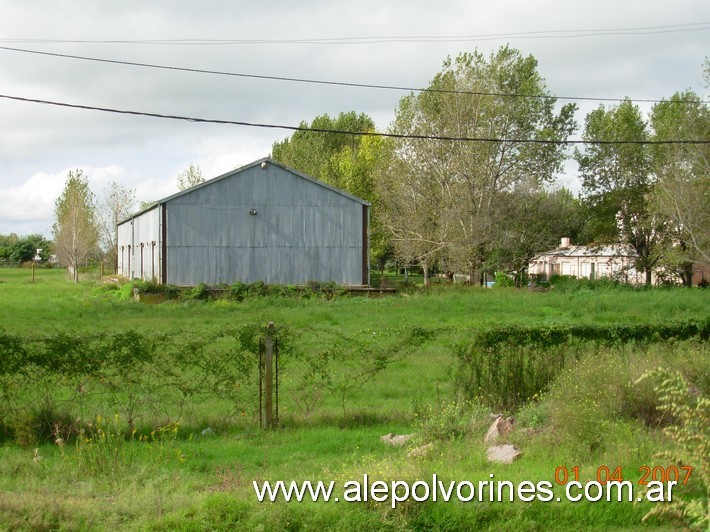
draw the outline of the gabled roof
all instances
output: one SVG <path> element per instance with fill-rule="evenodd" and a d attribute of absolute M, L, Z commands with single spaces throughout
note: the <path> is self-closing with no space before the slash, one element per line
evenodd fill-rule
<path fill-rule="evenodd" d="M 244 171 L 264 163 L 276 166 L 299 177 L 324 188 L 348 198 L 363 205 L 370 206 L 371 203 L 321 181 L 270 158 L 265 157 L 236 169 L 181 191 L 157 201 L 149 206 L 133 214 L 119 223 L 120 225 L 128 221 L 154 209 L 168 202 L 199 189 L 210 185 L 221 180 L 231 177 Z"/>
<path fill-rule="evenodd" d="M 566 247 L 562 247 L 538 254 L 532 260 L 538 260 L 543 257 L 619 257 L 623 256 L 627 257 L 631 257 L 636 255 L 634 251 L 627 246 L 622 244 L 602 245 L 595 245 L 577 245 Z"/>

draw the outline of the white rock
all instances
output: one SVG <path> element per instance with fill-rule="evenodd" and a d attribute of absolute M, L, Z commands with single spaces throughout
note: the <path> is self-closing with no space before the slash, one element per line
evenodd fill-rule
<path fill-rule="evenodd" d="M 409 434 L 395 435 L 390 433 L 386 435 L 380 437 L 381 441 L 386 445 L 395 446 L 402 446 L 406 444 L 413 436 L 413 434 Z"/>
<path fill-rule="evenodd" d="M 487 448 L 487 457 L 489 461 L 497 463 L 510 464 L 521 454 L 521 451 L 511 444 L 505 444 Z"/>
<path fill-rule="evenodd" d="M 428 455 L 433 449 L 433 443 L 429 443 L 424 445 L 417 447 L 409 451 L 407 454 L 410 457 L 422 457 Z"/>
<path fill-rule="evenodd" d="M 504 419 L 502 415 L 498 415 L 489 428 L 484 437 L 484 443 L 492 443 L 498 440 L 498 438 L 507 436 L 512 430 L 514 423 L 514 419 L 511 417 Z"/>

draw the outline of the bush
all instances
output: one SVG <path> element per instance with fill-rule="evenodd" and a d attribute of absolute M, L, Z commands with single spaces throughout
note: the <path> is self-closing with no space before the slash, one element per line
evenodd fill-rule
<path fill-rule="evenodd" d="M 189 300 L 204 300 L 208 299 L 209 293 L 206 284 L 200 284 L 194 287 L 186 289 L 182 292 L 182 298 Z"/>
<path fill-rule="evenodd" d="M 555 290 L 563 292 L 574 292 L 590 290 L 636 290 L 643 289 L 643 287 L 637 287 L 628 283 L 623 283 L 615 279 L 603 277 L 593 280 L 582 278 L 577 278 L 573 276 L 553 275 L 550 278 L 550 284 Z"/>
<path fill-rule="evenodd" d="M 230 286 L 229 294 L 231 298 L 241 302 L 247 296 L 248 290 L 248 285 L 240 282 L 236 282 Z"/>
<path fill-rule="evenodd" d="M 422 442 L 444 441 L 457 439 L 474 434 L 479 436 L 485 432 L 486 426 L 490 421 L 488 409 L 476 402 L 454 401 L 453 402 L 443 403 L 435 406 L 430 404 L 423 407 L 415 407 L 415 416 L 418 420 L 416 431 Z"/>
<path fill-rule="evenodd" d="M 471 340 L 454 348 L 457 364 L 454 375 L 456 388 L 463 397 L 470 400 L 480 400 L 496 409 L 511 409 L 521 405 L 537 394 L 541 393 L 571 361 L 578 359 L 583 349 L 625 345 L 633 343 L 642 344 L 686 340 L 696 338 L 706 341 L 710 335 L 710 319 L 704 320 L 654 324 L 633 324 L 544 326 L 530 327 L 518 326 L 502 327 L 476 332 Z"/>
<path fill-rule="evenodd" d="M 218 401 L 228 404 L 233 412 L 251 412 L 257 410 L 260 345 L 265 335 L 265 324 L 249 323 L 217 332 L 179 337 L 131 331 L 102 334 L 78 335 L 59 333 L 43 336 L 16 336 L 0 333 L 0 425 L 5 426 L 18 443 L 26 445 L 49 441 L 58 432 L 71 432 L 72 421 L 79 412 L 84 416 L 103 411 L 118 412 L 130 429 L 149 420 L 164 424 L 171 421 L 171 417 L 206 401 Z M 274 331 L 280 355 L 288 355 L 290 342 L 285 328 L 279 327 Z"/>
<path fill-rule="evenodd" d="M 494 287 L 499 288 L 507 287 L 511 287 L 515 286 L 515 281 L 504 272 L 496 272 L 494 280 Z"/>
<path fill-rule="evenodd" d="M 57 411 L 54 407 L 43 407 L 26 411 L 19 411 L 11 422 L 10 430 L 16 443 L 23 447 L 32 447 L 39 444 L 54 443 L 57 438 L 70 434 L 75 435 L 76 421 L 69 413 Z"/>
<path fill-rule="evenodd" d="M 658 409 L 673 418 L 673 424 L 664 429 L 664 433 L 673 443 L 673 448 L 656 456 L 678 464 L 694 466 L 693 473 L 699 477 L 705 491 L 704 498 L 690 501 L 682 500 L 677 497 L 671 502 L 663 505 L 656 505 L 644 518 L 644 522 L 652 517 L 662 520 L 674 521 L 699 530 L 707 530 L 710 522 L 710 398 L 698 395 L 680 373 L 666 368 L 660 368 L 644 373 L 637 383 L 650 380 L 656 384 L 655 390 L 660 403 Z"/>

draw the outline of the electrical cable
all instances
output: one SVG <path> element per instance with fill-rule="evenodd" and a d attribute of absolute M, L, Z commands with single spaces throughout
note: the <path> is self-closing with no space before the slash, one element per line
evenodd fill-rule
<path fill-rule="evenodd" d="M 616 35 L 642 35 L 699 31 L 709 30 L 710 22 L 695 22 L 691 23 L 623 28 L 559 30 L 544 30 L 521 32 L 480 34 L 476 35 L 452 35 L 442 36 L 430 35 L 408 36 L 379 36 L 271 39 L 131 39 L 127 40 L 113 39 L 92 40 L 86 39 L 0 39 L 0 42 L 44 44 L 125 44 L 148 45 L 178 45 L 182 46 L 209 45 L 298 44 L 339 45 L 416 42 L 433 43 L 460 42 L 514 38 L 535 39 L 551 38 L 564 39 L 586 37 Z"/>
<path fill-rule="evenodd" d="M 264 128 L 332 134 L 341 134 L 355 136 L 367 136 L 404 139 L 495 143 L 526 144 L 565 145 L 626 145 L 630 144 L 641 145 L 703 144 L 710 144 L 710 140 L 683 140 L 645 141 L 640 140 L 624 141 L 614 141 L 564 140 L 530 139 L 502 139 L 498 138 L 439 136 L 412 134 L 385 133 L 372 131 L 361 132 L 320 128 L 316 128 L 226 120 L 212 119 L 127 110 L 108 108 L 29 98 L 0 94 L 0 98 L 29 103 L 41 104 L 74 109 L 87 110 L 118 114 L 202 123 L 243 126 L 247 127 Z"/>
<path fill-rule="evenodd" d="M 515 93 L 501 93 L 477 91 L 453 90 L 430 88 L 420 88 L 403 86 L 331 81 L 314 79 L 252 74 L 182 67 L 118 60 L 34 50 L 4 46 L 0 46 L 0 50 L 54 57 L 145 68 L 149 68 L 192 73 L 278 81 L 374 89 L 452 94 L 516 98 L 545 99 L 554 99 L 576 101 L 607 101 L 620 102 L 626 100 L 623 98 L 607 98 L 519 94 Z M 634 99 L 630 101 L 641 103 L 659 103 L 664 100 L 652 99 Z M 677 100 L 676 103 L 697 103 L 693 100 Z"/>

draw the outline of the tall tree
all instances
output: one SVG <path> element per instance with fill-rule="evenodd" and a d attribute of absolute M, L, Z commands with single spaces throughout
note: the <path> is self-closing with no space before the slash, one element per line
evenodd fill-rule
<path fill-rule="evenodd" d="M 18 238 L 9 248 L 7 257 L 11 262 L 20 263 L 32 261 L 38 256 L 38 260 L 46 261 L 50 255 L 51 242 L 49 241 L 40 234 L 32 234 Z M 38 255 L 37 250 L 41 250 Z"/>
<path fill-rule="evenodd" d="M 64 191 L 55 203 L 55 222 L 53 228 L 54 243 L 53 248 L 59 262 L 66 266 L 74 281 L 78 283 L 78 270 L 80 263 L 93 255 L 97 252 L 99 240 L 99 228 L 96 220 L 94 196 L 89 187 L 88 180 L 81 169 L 69 172 Z"/>
<path fill-rule="evenodd" d="M 673 245 L 665 251 L 664 261 L 667 266 L 678 269 L 685 284 L 689 284 L 692 277 L 692 263 L 699 260 L 710 264 L 710 146 L 706 144 L 658 144 L 653 149 L 653 168 L 657 181 L 654 191 L 654 206 L 658 213 L 666 218 L 673 238 Z M 678 93 L 654 106 L 650 119 L 654 140 L 662 141 L 675 140 L 710 140 L 710 110 L 697 94 L 687 91 Z"/>
<path fill-rule="evenodd" d="M 506 46 L 486 57 L 479 53 L 465 53 L 444 62 L 442 71 L 435 76 L 427 91 L 407 96 L 401 100 L 391 129 L 392 133 L 421 137 L 396 139 L 392 164 L 382 182 L 382 194 L 390 208 L 387 224 L 393 235 L 399 255 L 413 257 L 427 270 L 435 262 L 449 269 L 469 272 L 479 277 L 502 227 L 494 222 L 502 192 L 513 192 L 521 185 L 550 183 L 563 166 L 565 150 L 561 144 L 534 142 L 539 141 L 565 141 L 575 128 L 573 103 L 563 106 L 556 112 L 556 101 L 548 93 L 543 79 L 537 71 L 537 61 L 531 56 L 524 57 L 519 51 Z M 476 138 L 476 142 L 428 139 L 427 137 Z"/>
<path fill-rule="evenodd" d="M 6 234 L 0 234 L 0 261 L 9 261 L 11 253 L 13 248 L 21 239 L 18 235 L 14 233 Z"/>
<path fill-rule="evenodd" d="M 558 246 L 562 236 L 570 237 L 573 242 L 577 242 L 583 223 L 581 203 L 565 188 L 551 191 L 533 187 L 528 190 L 520 190 L 510 193 L 504 192 L 500 202 L 501 206 L 497 213 L 497 222 L 502 228 L 498 236 L 493 256 L 489 261 L 491 268 L 516 272 L 516 285 L 520 285 L 530 262 L 535 255 Z"/>
<path fill-rule="evenodd" d="M 358 157 L 365 137 L 347 134 L 324 133 L 312 130 L 342 131 L 367 133 L 375 130 L 375 124 L 367 114 L 351 112 L 342 112 L 336 117 L 331 117 L 327 114 L 318 116 L 309 124 L 304 121 L 299 125 L 306 130 L 296 131 L 291 137 L 279 142 L 275 142 L 272 147 L 272 156 L 279 161 L 334 186 L 353 193 L 353 188 L 359 188 L 362 199 L 370 199 L 364 196 L 371 194 L 371 187 L 366 186 L 371 177 L 365 174 L 353 176 L 348 166 L 343 164 Z M 357 183 L 353 177 L 364 179 L 364 183 Z"/>
<path fill-rule="evenodd" d="M 663 220 L 654 215 L 648 207 L 653 183 L 650 150 L 644 142 L 650 139 L 648 128 L 639 108 L 628 99 L 607 109 L 602 105 L 587 115 L 582 139 L 591 143 L 582 150 L 574 150 L 582 179 L 582 195 L 591 215 L 589 232 L 593 239 L 599 242 L 621 242 L 630 246 L 636 252 L 636 269 L 645 272 L 647 285 L 651 285 L 651 274 L 659 258 L 661 242 L 665 235 Z"/>
<path fill-rule="evenodd" d="M 118 224 L 130 215 L 135 205 L 135 189 L 130 189 L 115 181 L 110 183 L 104 191 L 103 198 L 99 206 L 98 219 L 101 232 L 101 240 L 110 261 L 117 269 L 117 260 Z"/>
<path fill-rule="evenodd" d="M 187 168 L 180 173 L 177 178 L 177 185 L 180 190 L 185 190 L 204 182 L 205 180 L 202 175 L 202 173 L 198 165 L 190 164 Z"/>
<path fill-rule="evenodd" d="M 391 255 L 391 250 L 388 233 L 382 227 L 382 204 L 378 195 L 376 179 L 384 160 L 386 160 L 389 146 L 382 138 L 373 136 L 338 133 L 324 133 L 311 130 L 345 131 L 356 133 L 369 133 L 375 131 L 375 124 L 367 114 L 352 112 L 341 113 L 336 117 L 331 117 L 327 114 L 316 117 L 310 124 L 303 122 L 299 125 L 307 130 L 297 131 L 290 137 L 272 145 L 272 156 L 277 160 L 322 181 L 368 201 L 372 204 L 370 223 L 370 258 L 373 264 L 382 269 Z"/>

